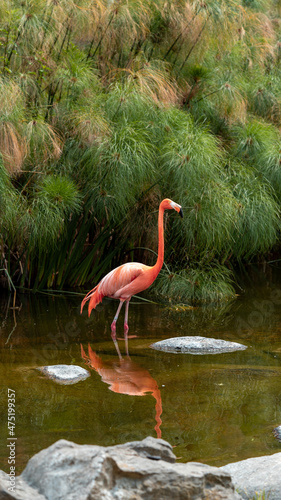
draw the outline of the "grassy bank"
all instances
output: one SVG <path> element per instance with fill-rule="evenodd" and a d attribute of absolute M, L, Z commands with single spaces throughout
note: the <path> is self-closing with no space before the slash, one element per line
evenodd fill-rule
<path fill-rule="evenodd" d="M 275 255 L 279 252 L 281 173 L 281 143 L 279 130 L 281 119 L 281 21 L 279 4 L 273 1 L 189 1 L 91 1 L 3 0 L 0 7 L 0 267 L 5 281 L 8 274 L 15 285 L 34 289 L 73 287 L 95 282 L 114 266 L 127 260 L 140 260 L 149 264 L 154 263 L 157 246 L 157 208 L 162 198 L 170 197 L 183 206 L 185 218 L 181 221 L 170 215 L 166 222 L 166 267 L 155 285 L 154 293 L 179 302 L 226 299 L 234 295 L 232 283 L 236 263 L 262 260 L 274 247 Z"/>

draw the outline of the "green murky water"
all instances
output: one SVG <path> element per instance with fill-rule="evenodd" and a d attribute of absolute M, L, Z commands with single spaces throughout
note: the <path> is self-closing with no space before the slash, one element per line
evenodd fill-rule
<path fill-rule="evenodd" d="M 148 435 L 161 436 L 174 446 L 174 451 L 180 461 L 199 461 L 218 466 L 250 457 L 271 454 L 280 450 L 281 445 L 272 434 L 272 429 L 281 423 L 281 278 L 259 273 L 234 302 L 218 307 L 211 306 L 183 311 L 171 311 L 161 306 L 138 301 L 131 304 L 129 316 L 130 334 L 137 336 L 129 340 L 130 359 L 120 363 L 110 336 L 110 325 L 118 302 L 106 301 L 93 312 L 90 320 L 79 314 L 80 296 L 25 295 L 17 296 L 16 310 L 11 309 L 12 304 L 8 295 L 1 294 L 0 305 L 1 342 L 0 346 L 1 416 L 0 467 L 8 473 L 8 388 L 15 390 L 16 408 L 16 469 L 19 474 L 32 455 L 61 438 L 89 444 L 109 445 L 142 439 Z M 196 355 L 164 353 L 150 349 L 151 342 L 166 338 L 185 335 L 199 335 L 239 342 L 248 346 L 248 350 L 232 353 L 200 356 Z M 74 385 L 60 385 L 44 377 L 35 367 L 60 363 L 75 364 L 86 368 L 92 373 L 89 378 Z M 116 334 L 122 338 L 122 313 Z M 125 353 L 124 341 L 119 340 L 120 352 Z"/>

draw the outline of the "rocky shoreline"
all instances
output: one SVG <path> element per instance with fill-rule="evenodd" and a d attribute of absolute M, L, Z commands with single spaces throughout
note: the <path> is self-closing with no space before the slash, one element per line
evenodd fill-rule
<path fill-rule="evenodd" d="M 176 458 L 169 443 L 161 439 L 148 437 L 144 440 L 107 447 L 92 445 L 80 445 L 64 440 L 60 440 L 33 456 L 20 476 L 16 476 L 16 486 L 11 480 L 9 475 L 0 470 L 0 500 L 118 500 L 122 499 L 127 500 L 185 500 L 189 499 L 200 500 L 228 500 L 253 499 L 257 493 L 263 493 L 267 500 L 280 500 L 281 482 L 280 474 L 281 452 L 267 457 L 253 458 L 218 468 L 200 463 L 191 462 L 184 464 L 176 462 Z"/>

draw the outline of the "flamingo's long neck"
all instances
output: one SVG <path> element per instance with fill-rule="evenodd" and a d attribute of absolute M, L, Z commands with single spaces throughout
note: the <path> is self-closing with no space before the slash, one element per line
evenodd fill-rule
<path fill-rule="evenodd" d="M 158 255 L 156 264 L 153 267 L 153 273 L 155 277 L 158 275 L 163 265 L 164 259 L 164 232 L 163 227 L 164 209 L 162 205 L 163 204 L 160 204 L 158 218 Z"/>

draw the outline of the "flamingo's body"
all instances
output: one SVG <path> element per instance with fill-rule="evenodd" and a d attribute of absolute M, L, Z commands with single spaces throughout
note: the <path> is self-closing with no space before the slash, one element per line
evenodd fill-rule
<path fill-rule="evenodd" d="M 108 297 L 118 299 L 123 302 L 130 300 L 131 296 L 144 290 L 150 286 L 158 274 L 158 272 L 154 278 L 154 273 L 152 273 L 153 267 L 147 266 L 141 263 L 133 262 L 129 262 L 118 267 L 107 274 L 94 289 L 89 292 L 82 301 L 81 308 L 81 313 L 85 303 L 89 300 L 88 311 L 88 315 L 90 316 L 92 309 L 95 309 L 96 305 L 100 303 L 104 297 Z"/>
<path fill-rule="evenodd" d="M 116 323 L 123 303 L 126 302 L 124 326 L 125 339 L 128 331 L 128 312 L 129 302 L 132 296 L 148 288 L 154 282 L 162 267 L 164 260 L 164 242 L 163 219 L 165 209 L 174 209 L 183 217 L 181 206 L 169 199 L 164 199 L 159 206 L 158 227 L 158 257 L 155 266 L 148 266 L 141 263 L 131 262 L 123 264 L 110 272 L 100 281 L 98 285 L 85 296 L 81 304 L 81 313 L 86 302 L 89 301 L 88 310 L 89 317 L 92 311 L 102 300 L 104 296 L 121 300 L 113 321 L 111 325 L 112 337 L 116 341 Z"/>

